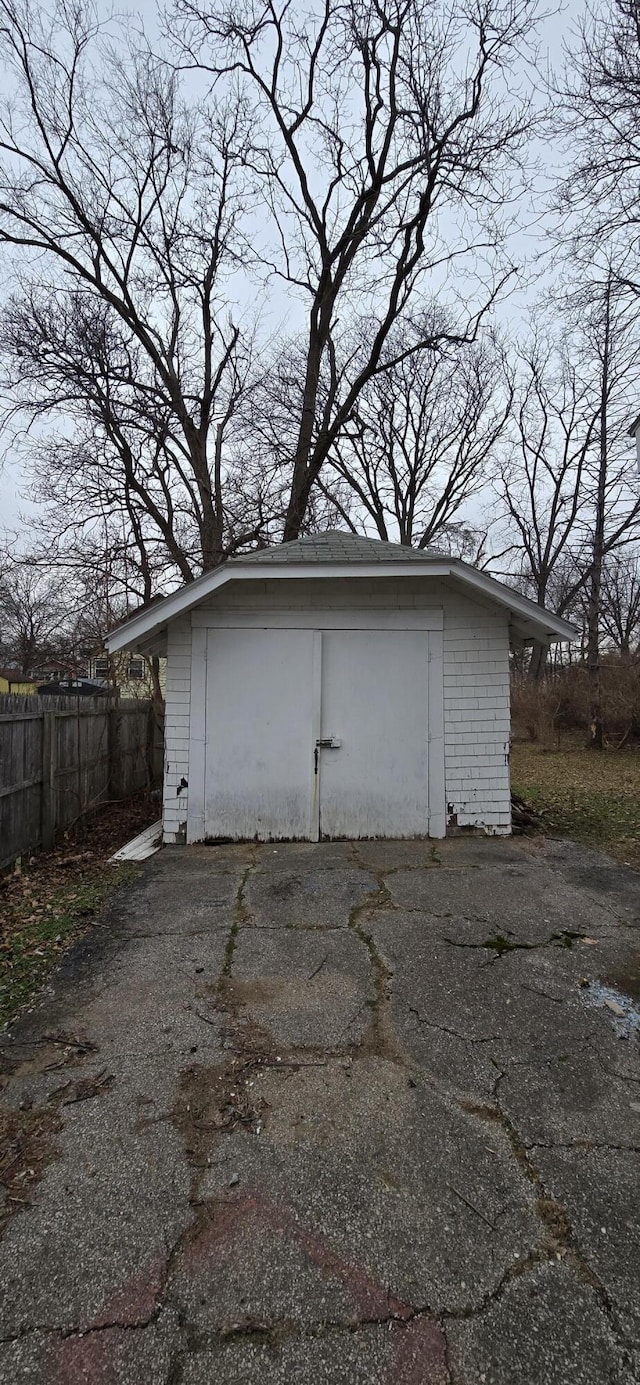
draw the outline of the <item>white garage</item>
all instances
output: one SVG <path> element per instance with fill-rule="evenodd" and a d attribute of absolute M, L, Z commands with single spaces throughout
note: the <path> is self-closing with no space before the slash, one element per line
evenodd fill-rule
<path fill-rule="evenodd" d="M 109 651 L 128 649 L 167 656 L 163 826 L 165 841 L 439 837 L 464 827 L 499 833 L 510 832 L 509 745 L 509 648 L 515 642 L 568 640 L 575 634 L 570 625 L 455 558 L 333 531 L 237 558 L 138 613 L 109 637 Z"/>

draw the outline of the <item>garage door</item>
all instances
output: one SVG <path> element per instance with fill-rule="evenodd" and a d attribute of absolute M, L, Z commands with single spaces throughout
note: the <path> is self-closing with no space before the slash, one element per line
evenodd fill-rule
<path fill-rule="evenodd" d="M 307 630 L 219 630 L 209 631 L 207 653 L 206 724 L 205 835 L 210 838 L 229 837 L 236 839 L 308 839 L 314 835 L 311 814 L 313 768 L 311 738 L 314 633 Z"/>
<path fill-rule="evenodd" d="M 321 741 L 340 740 L 339 748 L 321 747 L 319 759 L 320 837 L 408 837 L 428 834 L 428 636 L 422 631 L 325 631 L 322 641 Z"/>
<path fill-rule="evenodd" d="M 221 629 L 208 630 L 205 717 L 204 833 L 205 837 L 257 840 L 421 836 L 429 833 L 429 632 L 422 630 Z"/>

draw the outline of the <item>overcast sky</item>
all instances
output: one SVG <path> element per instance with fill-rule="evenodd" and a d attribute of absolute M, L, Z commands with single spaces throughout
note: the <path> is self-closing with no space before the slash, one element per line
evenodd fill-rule
<path fill-rule="evenodd" d="M 525 262 L 530 272 L 527 285 L 511 295 L 500 307 L 498 313 L 499 320 L 514 331 L 524 323 L 529 306 L 536 293 L 537 274 L 544 274 L 545 254 L 547 249 L 545 207 L 545 187 L 549 186 L 560 161 L 560 150 L 550 147 L 540 151 L 544 168 L 533 203 L 522 208 L 521 228 L 514 254 L 520 263 Z M 9 453 L 0 464 L 0 529 L 21 529 L 21 514 L 28 522 L 29 511 L 33 509 L 29 502 L 28 487 L 18 460 Z M 578 17 L 584 8 L 582 0 L 569 0 L 560 12 L 546 19 L 540 27 L 541 63 L 557 67 L 560 61 L 563 43 L 570 39 Z M 150 0 L 136 7 L 136 13 L 142 16 L 146 31 L 151 38 L 156 30 L 157 6 Z M 286 322 L 287 304 L 285 298 L 277 309 L 277 316 Z M 0 283 L 7 287 L 7 271 L 2 272 L 0 260 Z M 112 7 L 98 0 L 106 15 Z"/>

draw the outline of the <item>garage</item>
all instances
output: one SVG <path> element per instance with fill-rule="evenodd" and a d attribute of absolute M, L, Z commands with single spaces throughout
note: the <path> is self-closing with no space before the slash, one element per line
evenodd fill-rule
<path fill-rule="evenodd" d="M 510 832 L 509 737 L 509 651 L 535 639 L 571 639 L 573 627 L 482 572 L 446 555 L 335 531 L 256 551 L 227 563 L 134 615 L 108 638 L 110 652 L 126 648 L 167 659 L 163 828 L 165 842 L 441 837 L 465 829 L 501 834 Z"/>

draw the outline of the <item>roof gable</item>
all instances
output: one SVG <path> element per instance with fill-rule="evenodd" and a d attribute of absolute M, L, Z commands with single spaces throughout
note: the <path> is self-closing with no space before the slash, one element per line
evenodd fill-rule
<path fill-rule="evenodd" d="M 511 623 L 520 638 L 546 640 L 571 640 L 577 633 L 569 623 L 519 594 L 513 589 L 458 559 L 429 549 L 421 550 L 337 531 L 297 540 L 230 560 L 166 597 L 148 605 L 111 633 L 106 642 L 110 654 L 122 649 L 148 649 L 171 621 L 193 609 L 228 582 L 265 579 L 263 568 L 267 567 L 270 580 L 377 578 L 406 576 L 450 579 L 468 590 L 468 595 L 475 595 L 508 611 Z"/>

